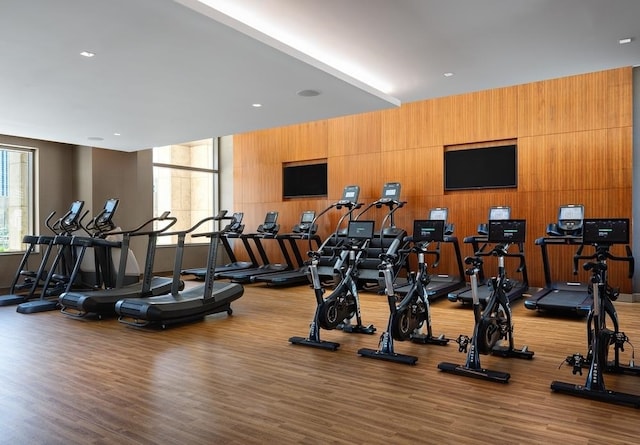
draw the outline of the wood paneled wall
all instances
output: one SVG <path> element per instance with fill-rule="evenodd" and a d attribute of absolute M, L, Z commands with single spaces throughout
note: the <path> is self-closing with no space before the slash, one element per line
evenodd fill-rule
<path fill-rule="evenodd" d="M 568 203 L 583 203 L 587 217 L 632 217 L 632 71 L 630 67 L 605 71 L 405 104 L 398 108 L 243 134 L 234 137 L 234 211 L 244 211 L 247 231 L 254 230 L 269 210 L 278 210 L 283 232 L 287 232 L 305 210 L 320 211 L 339 198 L 345 185 L 356 184 L 361 187 L 361 201 L 367 203 L 378 198 L 384 182 L 399 181 L 402 185 L 402 198 L 408 202 L 406 208 L 397 212 L 397 224 L 410 230 L 413 219 L 424 218 L 431 207 L 447 206 L 459 240 L 475 233 L 478 224 L 486 221 L 489 207 L 493 205 L 510 205 L 513 217 L 527 219 L 527 263 L 531 286 L 544 285 L 540 252 L 533 240 L 544 235 L 547 224 L 556 220 L 558 206 Z M 518 144 L 518 188 L 445 192 L 443 186 L 443 150 L 448 145 L 515 139 Z M 329 186 L 328 199 L 282 200 L 282 162 L 328 159 Z M 586 279 L 582 272 L 577 278 L 572 275 L 572 248 L 555 248 L 552 253 L 554 279 Z M 632 290 L 623 265 L 611 264 L 610 281 L 627 293 Z M 329 235 L 340 214 L 335 211 L 321 223 L 321 235 Z M 452 262 L 445 254 L 439 268 L 454 271 Z M 277 246 L 269 246 L 269 253 L 279 260 Z M 462 245 L 463 255 L 471 254 L 471 246 Z"/>

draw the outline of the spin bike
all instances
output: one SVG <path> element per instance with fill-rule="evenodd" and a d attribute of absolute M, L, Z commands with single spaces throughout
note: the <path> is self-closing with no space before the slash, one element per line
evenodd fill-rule
<path fill-rule="evenodd" d="M 323 249 L 309 252 L 310 260 L 308 264 L 317 305 L 313 320 L 311 324 L 308 337 L 290 337 L 289 342 L 293 344 L 311 346 L 335 351 L 341 344 L 320 339 L 320 329 L 332 330 L 339 329 L 348 333 L 375 334 L 376 328 L 372 325 L 366 326 L 362 324 L 357 282 L 358 278 L 358 265 L 366 255 L 367 248 L 373 236 L 374 221 L 366 221 L 350 220 L 347 231 L 347 239 L 341 245 L 323 248 L 340 252 L 340 260 L 336 263 L 342 265 L 337 272 L 342 277 L 329 296 L 324 297 L 325 290 L 321 283 L 318 267 L 319 260 L 323 254 Z M 350 324 L 354 316 L 357 324 Z"/>
<path fill-rule="evenodd" d="M 444 220 L 415 220 L 414 225 L 414 235 L 410 238 L 413 245 L 410 249 L 400 249 L 398 254 L 416 254 L 418 262 L 417 272 L 411 272 L 409 276 L 409 289 L 403 298 L 398 296 L 394 284 L 394 268 L 397 263 L 397 254 L 384 254 L 380 255 L 382 261 L 379 267 L 380 272 L 384 279 L 385 289 L 390 309 L 390 314 L 386 331 L 381 335 L 377 350 L 365 348 L 358 350 L 358 354 L 364 357 L 380 359 L 413 365 L 417 362 L 418 358 L 411 355 L 396 353 L 394 349 L 394 340 L 401 341 L 409 340 L 416 343 L 446 346 L 450 340 L 442 335 L 434 338 L 431 323 L 430 307 L 427 290 L 430 280 L 425 260 L 425 256 L 432 242 L 437 241 L 438 236 L 432 234 L 439 233 L 441 238 L 444 231 Z"/>
<path fill-rule="evenodd" d="M 517 350 L 514 345 L 512 313 L 507 295 L 512 285 L 505 273 L 504 259 L 512 242 L 524 242 L 525 225 L 523 220 L 496 220 L 490 222 L 490 240 L 492 230 L 508 235 L 499 240 L 493 240 L 500 242 L 490 252 L 482 253 L 477 252 L 475 257 L 465 257 L 465 264 L 470 265 L 466 272 L 470 278 L 475 324 L 472 339 L 465 335 L 460 335 L 456 341 L 459 346 L 459 352 L 467 353 L 466 363 L 461 365 L 445 362 L 439 363 L 438 368 L 443 371 L 470 377 L 479 378 L 502 383 L 509 383 L 510 373 L 486 369 L 481 366 L 480 355 L 496 355 L 506 358 L 532 359 L 534 354 L 527 346 Z M 481 257 L 487 255 L 497 256 L 498 261 L 498 275 L 491 278 L 489 284 L 491 292 L 483 309 L 478 293 L 478 276 L 482 267 L 483 261 Z M 503 340 L 507 340 L 507 345 L 499 344 Z"/>
<path fill-rule="evenodd" d="M 612 302 L 618 295 L 618 291 L 610 286 L 607 279 L 607 259 L 615 261 L 625 261 L 629 263 L 630 276 L 633 276 L 634 262 L 630 249 L 626 245 L 627 257 L 614 256 L 609 252 L 612 244 L 628 244 L 629 219 L 608 220 L 602 219 L 584 220 L 583 244 L 592 244 L 597 248 L 594 255 L 579 258 L 596 260 L 587 262 L 583 266 L 584 270 L 591 271 L 590 289 L 593 297 L 593 306 L 588 318 L 587 328 L 588 332 L 589 350 L 586 358 L 579 353 L 567 357 L 564 362 L 572 366 L 572 373 L 582 375 L 582 367 L 589 367 L 585 385 L 579 385 L 555 381 L 550 384 L 553 391 L 615 404 L 628 405 L 640 408 L 640 395 L 617 392 L 607 389 L 604 380 L 604 372 L 626 372 L 637 373 L 638 368 L 633 366 L 633 355 L 629 367 L 621 365 L 619 361 L 619 352 L 623 350 L 624 343 L 629 343 L 628 337 L 618 329 L 617 315 Z M 614 360 L 609 362 L 609 348 L 614 345 Z M 607 315 L 613 321 L 614 329 L 609 329 L 606 324 Z"/>

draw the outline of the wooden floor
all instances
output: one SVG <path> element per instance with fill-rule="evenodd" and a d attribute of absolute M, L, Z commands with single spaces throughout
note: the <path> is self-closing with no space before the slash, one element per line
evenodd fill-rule
<path fill-rule="evenodd" d="M 325 444 L 530 444 L 627 444 L 640 442 L 640 410 L 552 393 L 549 387 L 551 380 L 584 383 L 584 377 L 573 376 L 569 367 L 558 368 L 568 354 L 586 351 L 583 319 L 549 318 L 523 308 L 521 301 L 514 305 L 517 345 L 527 344 L 536 354 L 532 361 L 481 356 L 483 366 L 512 373 L 507 385 L 461 377 L 437 371 L 439 361 L 465 362 L 455 343 L 445 347 L 396 343 L 397 351 L 419 356 L 416 367 L 358 357 L 356 351 L 362 347 L 376 348 L 378 337 L 323 330 L 323 338 L 341 343 L 340 350 L 333 352 L 288 344 L 289 336 L 306 336 L 315 305 L 311 290 L 305 286 L 278 290 L 249 284 L 243 297 L 234 304 L 234 315 L 219 314 L 197 323 L 154 332 L 131 328 L 112 320 L 79 321 L 55 312 L 26 315 L 15 313 L 15 307 L 0 307 L 0 444 Z M 434 331 L 453 337 L 472 332 L 472 311 L 444 300 L 433 304 Z M 383 297 L 366 293 L 362 295 L 363 319 L 384 331 L 389 309 Z M 640 304 L 617 303 L 623 330 L 640 346 Z M 608 388 L 640 395 L 640 376 L 605 376 Z"/>

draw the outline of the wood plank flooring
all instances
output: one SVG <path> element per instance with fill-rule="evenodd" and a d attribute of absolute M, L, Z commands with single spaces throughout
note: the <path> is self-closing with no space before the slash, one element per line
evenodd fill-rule
<path fill-rule="evenodd" d="M 527 345 L 536 353 L 532 361 L 481 356 L 484 367 L 512 373 L 511 382 L 505 385 L 442 373 L 436 367 L 440 361 L 463 363 L 465 358 L 454 343 L 444 347 L 397 342 L 396 351 L 419 356 L 416 367 L 358 357 L 356 350 L 362 347 L 377 348 L 378 335 L 346 334 L 340 331 L 322 331 L 323 339 L 340 342 L 340 350 L 333 352 L 288 344 L 289 336 L 306 336 L 315 305 L 311 289 L 305 286 L 283 289 L 247 285 L 244 296 L 233 304 L 234 316 L 215 315 L 197 323 L 160 330 L 141 330 L 125 326 L 114 320 L 75 320 L 56 312 L 26 315 L 15 313 L 15 307 L 0 307 L 0 444 L 415 444 L 627 444 L 640 442 L 640 410 L 552 393 L 549 387 L 551 380 L 584 383 L 584 377 L 573 376 L 568 366 L 558 367 L 569 353 L 586 352 L 585 319 L 546 317 L 523 308 L 521 301 L 514 304 L 516 346 Z M 434 331 L 455 339 L 460 333 L 472 334 L 472 311 L 442 299 L 432 306 Z M 374 323 L 381 333 L 386 325 L 389 309 L 383 296 L 362 293 L 362 312 L 365 323 Z M 640 346 L 640 304 L 616 303 L 624 332 Z M 640 395 L 640 376 L 605 376 L 608 388 Z"/>

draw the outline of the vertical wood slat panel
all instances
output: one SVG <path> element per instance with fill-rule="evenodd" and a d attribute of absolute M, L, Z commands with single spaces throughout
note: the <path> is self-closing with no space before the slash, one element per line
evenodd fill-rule
<path fill-rule="evenodd" d="M 255 179 L 262 174 L 273 176 L 274 168 L 280 169 L 282 160 L 302 160 L 316 157 L 325 143 L 329 167 L 329 195 L 326 205 L 338 199 L 345 185 L 356 184 L 362 187 L 361 201 L 369 202 L 378 198 L 383 182 L 393 180 L 401 181 L 403 188 L 402 199 L 409 201 L 407 208 L 397 213 L 397 223 L 410 230 L 413 219 L 425 217 L 429 207 L 448 206 L 459 239 L 476 233 L 477 223 L 486 221 L 489 205 L 512 205 L 514 217 L 527 219 L 527 256 L 531 282 L 536 285 L 544 284 L 538 249 L 532 242 L 543 234 L 547 224 L 556 220 L 558 205 L 569 203 L 583 203 L 588 217 L 607 216 L 623 217 L 631 215 L 632 146 L 631 105 L 631 68 L 614 70 L 407 104 L 395 109 L 240 135 L 234 138 L 234 160 L 236 206 L 240 212 L 246 206 L 258 205 L 256 216 L 261 223 L 266 207 L 291 209 L 292 215 L 287 216 L 281 211 L 282 225 L 291 226 L 299 216 L 299 206 L 282 201 L 280 178 Z M 503 139 L 518 138 L 519 185 L 517 189 L 444 192 L 442 188 L 442 153 L 444 145 Z M 558 253 L 560 262 L 570 262 L 572 253 Z M 247 167 L 258 161 L 262 169 Z M 443 267 L 454 263 L 443 257 Z M 463 245 L 463 255 L 472 253 Z M 333 221 L 329 223 L 323 230 L 331 230 Z M 629 281 L 620 274 L 621 281 Z M 626 291 L 631 287 L 621 284 Z"/>

